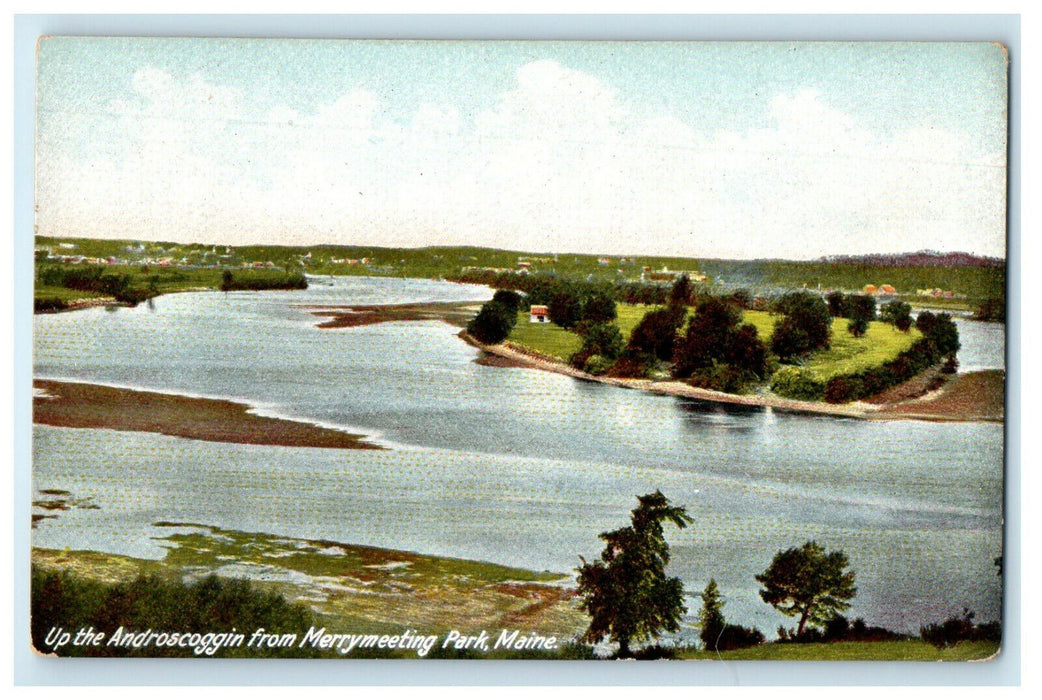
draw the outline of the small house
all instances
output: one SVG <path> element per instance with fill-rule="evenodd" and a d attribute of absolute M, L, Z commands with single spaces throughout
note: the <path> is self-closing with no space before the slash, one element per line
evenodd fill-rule
<path fill-rule="evenodd" d="M 879 287 L 879 294 L 892 295 L 896 294 L 896 289 L 892 286 L 888 284 L 884 284 Z"/>
<path fill-rule="evenodd" d="M 548 307 L 544 305 L 532 305 L 530 308 L 530 323 L 548 323 L 549 321 Z"/>
<path fill-rule="evenodd" d="M 863 293 L 867 295 L 873 295 L 877 293 L 877 286 L 870 284 L 866 284 L 863 289 Z"/>

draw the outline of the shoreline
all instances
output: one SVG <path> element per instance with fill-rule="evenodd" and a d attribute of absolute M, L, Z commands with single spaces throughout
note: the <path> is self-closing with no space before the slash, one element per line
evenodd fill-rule
<path fill-rule="evenodd" d="M 986 370 L 957 375 L 938 390 L 922 396 L 892 403 L 874 404 L 861 401 L 841 404 L 795 400 L 771 395 L 739 395 L 694 387 L 677 380 L 660 381 L 641 379 L 624 379 L 590 375 L 557 360 L 509 342 L 491 346 L 481 343 L 462 330 L 457 336 L 479 350 L 499 358 L 501 362 L 483 363 L 548 371 L 591 382 L 714 403 L 762 407 L 787 412 L 866 420 L 923 420 L 945 422 L 1003 422 L 1004 407 L 994 408 L 994 399 L 986 406 L 976 406 L 973 400 L 981 391 L 994 393 L 995 384 L 1004 382 L 1004 370 Z"/>
<path fill-rule="evenodd" d="M 203 441 L 273 446 L 345 449 L 388 449 L 366 440 L 365 436 L 305 422 L 260 415 L 248 404 L 229 400 L 194 397 L 177 394 L 114 387 L 91 383 L 33 379 L 33 423 L 58 427 L 100 429 L 154 433 Z"/>

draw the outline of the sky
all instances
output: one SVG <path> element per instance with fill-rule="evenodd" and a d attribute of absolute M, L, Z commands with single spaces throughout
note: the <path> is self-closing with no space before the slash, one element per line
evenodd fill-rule
<path fill-rule="evenodd" d="M 813 259 L 819 256 L 937 250 L 1005 257 L 1007 69 L 1003 48 L 985 43 L 413 42 L 278 40 L 47 38 L 38 46 L 36 220 L 37 234 L 229 244 L 475 245 L 538 252 L 701 257 Z"/>

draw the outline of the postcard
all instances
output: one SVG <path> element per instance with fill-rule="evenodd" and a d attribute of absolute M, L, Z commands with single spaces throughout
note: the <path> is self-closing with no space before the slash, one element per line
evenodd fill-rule
<path fill-rule="evenodd" d="M 55 657 L 617 660 L 990 661 L 1002 654 L 1008 55 L 1000 43 L 437 41 L 45 37 L 37 48 L 30 627 L 35 653 Z"/>

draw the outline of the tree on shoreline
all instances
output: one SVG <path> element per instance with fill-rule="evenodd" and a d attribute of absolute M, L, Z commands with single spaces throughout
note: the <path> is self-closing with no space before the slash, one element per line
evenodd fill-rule
<path fill-rule="evenodd" d="M 591 623 L 581 639 L 589 643 L 596 643 L 606 638 L 619 644 L 618 658 L 632 657 L 631 644 L 650 640 L 664 631 L 674 632 L 678 630 L 681 617 L 687 610 L 683 602 L 683 585 L 680 579 L 666 577 L 665 570 L 670 558 L 668 544 L 664 538 L 663 523 L 668 521 L 682 529 L 692 522 L 684 507 L 674 505 L 659 491 L 638 497 L 639 506 L 632 511 L 630 526 L 599 535 L 607 543 L 600 559 L 588 564 L 581 556 L 582 565 L 578 570 L 578 591 L 582 599 L 581 608 L 591 615 Z"/>
<path fill-rule="evenodd" d="M 787 616 L 798 618 L 797 638 L 803 635 L 807 625 L 821 626 L 851 606 L 846 602 L 855 596 L 857 590 L 854 584 L 854 572 L 844 572 L 849 562 L 843 551 L 827 552 L 813 540 L 800 547 L 778 552 L 765 572 L 754 577 L 764 588 L 759 592 L 762 599 Z"/>

